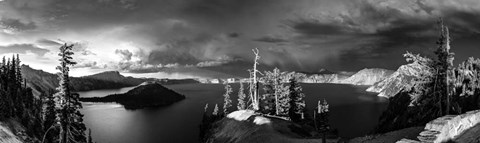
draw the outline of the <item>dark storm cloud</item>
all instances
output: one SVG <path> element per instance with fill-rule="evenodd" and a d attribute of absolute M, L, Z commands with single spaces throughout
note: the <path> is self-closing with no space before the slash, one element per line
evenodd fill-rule
<path fill-rule="evenodd" d="M 42 56 L 46 54 L 50 50 L 40 48 L 32 44 L 14 44 L 12 45 L 0 46 L 0 54 L 9 53 L 17 53 L 24 54 L 28 52 L 29 52 Z"/>
<path fill-rule="evenodd" d="M 287 42 L 289 41 L 284 38 L 273 36 L 269 35 L 271 36 L 266 36 L 254 39 L 252 40 L 260 42 L 274 43 L 278 43 Z"/>
<path fill-rule="evenodd" d="M 334 70 L 357 70 L 363 67 L 378 66 L 394 69 L 404 62 L 401 54 L 407 51 L 426 53 L 432 49 L 438 34 L 435 24 L 439 17 L 443 17 L 446 24 L 450 27 L 454 41 L 463 41 L 479 35 L 480 29 L 479 9 L 480 5 L 477 0 L 419 0 L 407 1 L 385 0 L 301 0 L 295 1 L 285 0 L 83 0 L 4 0 L 0 5 L 1 19 L 10 19 L 10 25 L 22 25 L 23 29 L 30 29 L 30 33 L 24 33 L 26 41 L 30 40 L 42 47 L 56 46 L 56 41 L 47 39 L 63 39 L 83 43 L 77 55 L 94 55 L 92 51 L 110 56 L 123 55 L 118 61 L 103 62 L 100 57 L 93 66 L 94 61 L 84 61 L 86 66 L 101 67 L 106 64 L 117 65 L 119 69 L 130 71 L 154 72 L 164 69 L 165 65 L 198 66 L 203 68 L 222 67 L 236 67 L 235 62 L 218 60 L 223 56 L 248 62 L 253 58 L 251 48 L 258 48 L 261 52 L 261 64 L 268 66 L 276 66 L 286 70 L 316 71 L 323 68 Z M 466 50 L 458 47 L 459 54 Z M 377 61 L 385 61 L 379 65 Z"/>
<path fill-rule="evenodd" d="M 424 1 L 419 0 L 409 6 L 405 7 L 390 3 L 386 6 L 373 0 L 366 0 L 364 1 L 358 1 L 345 12 L 335 15 L 317 18 L 306 18 L 302 17 L 295 19 L 291 19 L 284 23 L 297 35 L 289 39 L 295 43 L 309 44 L 312 48 L 316 47 L 323 48 L 329 46 L 338 47 L 333 49 L 339 52 L 335 62 L 331 62 L 338 65 L 327 65 L 335 68 L 341 65 L 357 70 L 366 67 L 373 67 L 378 66 L 393 69 L 404 63 L 404 59 L 400 55 L 406 51 L 410 51 L 430 55 L 435 47 L 435 41 L 438 35 L 437 21 L 442 17 L 451 30 L 453 39 L 457 38 L 460 39 L 465 37 L 478 36 L 480 26 L 480 21 L 478 18 L 480 11 L 466 11 L 461 9 L 447 8 L 440 9 L 432 6 L 431 1 L 428 6 Z M 456 50 L 469 50 L 460 47 Z M 381 62 L 377 61 L 390 61 L 388 62 Z M 358 42 L 363 40 L 367 42 Z"/>
<path fill-rule="evenodd" d="M 12 29 L 18 31 L 32 30 L 36 28 L 37 26 L 36 27 L 35 23 L 31 22 L 26 23 L 21 21 L 18 19 L 5 18 L 1 18 L 0 21 L 0 26 L 3 26 L 5 28 Z"/>

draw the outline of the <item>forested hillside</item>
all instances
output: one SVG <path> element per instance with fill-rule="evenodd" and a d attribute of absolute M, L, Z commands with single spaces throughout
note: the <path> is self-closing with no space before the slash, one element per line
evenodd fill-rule
<path fill-rule="evenodd" d="M 144 79 L 132 78 L 130 77 L 126 78 L 120 75 L 124 80 L 103 80 L 94 75 L 90 76 L 82 77 L 71 77 L 71 84 L 73 91 L 83 91 L 101 89 L 110 89 L 126 87 L 131 86 L 135 86 L 143 82 L 152 79 Z M 40 70 L 33 69 L 27 65 L 23 65 L 21 69 L 22 73 L 26 80 L 28 85 L 34 89 L 36 93 L 48 92 L 55 89 L 58 85 L 58 77 L 57 75 Z M 105 77 L 109 76 L 102 75 L 101 75 Z"/>

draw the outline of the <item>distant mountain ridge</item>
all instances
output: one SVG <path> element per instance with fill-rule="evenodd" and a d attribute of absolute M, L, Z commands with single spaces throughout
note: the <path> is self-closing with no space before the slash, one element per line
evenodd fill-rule
<path fill-rule="evenodd" d="M 137 85 L 147 81 L 149 81 L 158 80 L 154 78 L 140 78 L 126 77 L 122 75 L 117 71 L 105 71 L 107 72 L 103 72 L 91 75 L 85 76 L 82 77 L 84 78 L 88 78 L 100 80 L 109 81 L 119 83 L 129 83 L 135 85 Z"/>
<path fill-rule="evenodd" d="M 122 75 L 117 71 L 108 71 L 87 76 L 77 77 L 71 77 L 71 86 L 73 91 L 83 91 L 103 89 L 113 89 L 132 86 L 136 86 L 144 82 L 151 81 L 157 81 L 162 84 L 175 84 L 194 83 L 198 83 L 198 81 L 191 79 L 166 79 L 146 78 L 142 78 L 126 77 Z M 27 65 L 22 65 L 21 71 L 24 78 L 27 82 L 27 85 L 32 88 L 35 95 L 39 95 L 42 93 L 46 93 L 53 92 L 58 86 L 58 75 L 50 73 L 40 70 L 34 69 Z"/>
<path fill-rule="evenodd" d="M 110 79 L 110 80 L 86 76 L 84 77 L 71 77 L 70 79 L 72 90 L 77 91 L 83 91 L 101 89 L 112 89 L 138 85 L 138 84 L 142 83 L 138 81 L 147 81 L 153 79 L 139 79 L 128 77 L 113 75 L 119 79 Z M 30 67 L 26 65 L 22 65 L 22 74 L 26 81 L 27 81 L 27 85 L 33 88 L 35 94 L 46 93 L 51 91 L 58 87 L 58 75 L 46 72 L 42 70 L 37 70 Z M 102 75 L 108 77 L 112 73 L 102 74 Z"/>

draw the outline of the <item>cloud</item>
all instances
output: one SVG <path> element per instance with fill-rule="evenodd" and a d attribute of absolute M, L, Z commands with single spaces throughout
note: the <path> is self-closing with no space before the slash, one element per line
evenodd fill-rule
<path fill-rule="evenodd" d="M 73 68 L 100 68 L 97 64 L 97 62 L 96 61 L 93 61 L 89 62 L 80 62 L 73 66 Z"/>
<path fill-rule="evenodd" d="M 220 57 L 219 57 L 215 60 L 203 61 L 196 64 L 197 67 L 205 67 L 220 66 L 227 63 L 234 61 L 234 59 L 225 55 Z"/>
<path fill-rule="evenodd" d="M 225 72 L 238 71 L 250 64 L 231 64 L 239 61 L 226 62 L 217 59 L 224 56 L 247 61 L 253 59 L 252 48 L 258 48 L 261 53 L 261 64 L 286 70 L 316 71 L 323 68 L 331 70 L 356 70 L 360 68 L 377 66 L 394 69 L 404 62 L 401 53 L 407 50 L 414 52 L 424 52 L 433 49 L 437 34 L 435 24 L 439 17 L 443 17 L 446 24 L 450 26 L 454 43 L 475 42 L 474 37 L 478 37 L 480 30 L 480 8 L 479 0 L 413 0 L 409 1 L 387 0 L 314 0 L 261 0 L 90 0 L 76 1 L 72 0 L 5 0 L 0 3 L 0 16 L 5 26 L 0 35 L 0 45 L 8 45 L 34 42 L 36 47 L 55 51 L 62 42 L 58 39 L 79 44 L 75 52 L 81 67 L 102 68 L 109 64 L 108 68 L 116 68 L 126 71 L 154 72 L 166 69 L 166 65 L 177 64 L 181 67 L 188 65 L 204 69 L 220 67 L 232 68 Z M 469 55 L 468 48 L 457 47 L 458 57 Z M 375 61 L 383 61 L 382 65 Z"/>
<path fill-rule="evenodd" d="M 132 59 L 133 53 L 128 50 L 124 49 L 126 50 L 122 50 L 119 49 L 115 50 L 115 53 L 120 55 L 122 56 L 122 60 L 125 61 L 130 61 Z"/>
<path fill-rule="evenodd" d="M 34 24 L 36 23 L 30 22 L 26 23 L 19 20 L 20 19 L 16 19 L 6 18 L 2 17 L 0 20 L 0 28 L 8 30 L 14 32 L 18 32 L 30 30 L 36 29 L 38 27 Z"/>
<path fill-rule="evenodd" d="M 261 42 L 274 43 L 278 43 L 287 42 L 289 41 L 285 39 L 285 38 L 277 36 L 269 35 L 268 36 L 264 36 L 256 39 L 252 39 L 255 41 Z"/>
<path fill-rule="evenodd" d="M 62 42 L 54 40 L 44 39 L 43 38 L 36 41 L 38 42 L 35 42 L 41 45 L 48 46 L 59 46 L 63 45 Z"/>
<path fill-rule="evenodd" d="M 28 52 L 30 52 L 38 55 L 43 56 L 48 52 L 49 52 L 49 50 L 40 48 L 35 45 L 31 44 L 14 44 L 12 45 L 0 46 L 0 54 L 9 53 L 16 53 L 25 54 Z"/>

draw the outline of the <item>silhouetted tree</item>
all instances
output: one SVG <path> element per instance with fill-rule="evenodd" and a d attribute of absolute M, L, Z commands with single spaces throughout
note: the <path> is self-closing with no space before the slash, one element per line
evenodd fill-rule
<path fill-rule="evenodd" d="M 323 134 L 322 142 L 325 143 L 326 143 L 326 134 L 330 129 L 329 122 L 328 117 L 329 119 L 329 105 L 325 99 L 324 98 L 323 102 L 319 101 L 316 109 L 316 112 L 314 113 L 315 127 L 319 132 Z"/>
<path fill-rule="evenodd" d="M 455 93 L 454 83 L 455 81 L 455 76 L 453 68 L 454 53 L 450 52 L 450 40 L 449 31 L 448 27 L 444 26 L 443 21 L 440 21 L 440 25 L 441 31 L 439 40 L 437 42 L 438 47 L 435 53 L 437 56 L 437 70 L 438 74 L 436 82 L 437 82 L 438 90 L 441 90 L 440 94 L 441 98 L 441 104 L 445 104 L 441 109 L 442 115 L 446 115 L 450 114 L 451 109 L 455 110 L 456 113 L 460 113 L 459 108 L 454 108 L 459 106 L 456 106 L 455 104 L 453 108 L 451 101 L 452 97 Z"/>
<path fill-rule="evenodd" d="M 290 103 L 289 115 L 292 120 L 292 121 L 297 122 L 303 119 L 304 119 L 305 103 L 305 99 L 304 101 L 305 95 L 303 92 L 302 88 L 298 82 L 298 77 L 294 74 L 290 76 L 289 83 L 289 93 Z"/>

